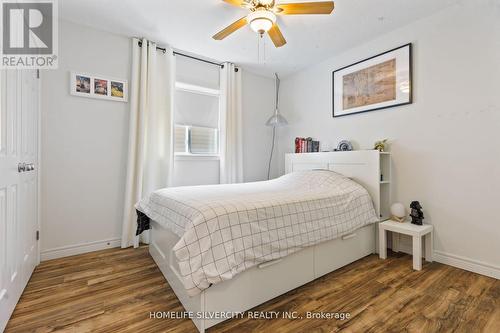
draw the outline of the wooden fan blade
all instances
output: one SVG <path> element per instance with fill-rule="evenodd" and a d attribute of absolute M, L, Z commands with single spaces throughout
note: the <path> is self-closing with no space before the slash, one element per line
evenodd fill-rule
<path fill-rule="evenodd" d="M 247 24 L 247 20 L 245 16 L 230 25 L 213 36 L 212 38 L 216 40 L 221 40 L 225 38 L 234 32 L 241 28 Z"/>
<path fill-rule="evenodd" d="M 287 43 L 280 29 L 277 24 L 274 24 L 272 28 L 268 31 L 268 33 L 275 46 L 278 48 L 283 46 Z"/>
<path fill-rule="evenodd" d="M 236 6 L 241 7 L 245 5 L 245 1 L 243 0 L 222 0 L 225 2 L 232 5 Z"/>
<path fill-rule="evenodd" d="M 334 8 L 334 1 L 325 1 L 323 2 L 317 2 L 297 3 L 279 4 L 275 7 L 278 9 L 278 13 L 284 15 L 312 14 L 331 14 Z"/>

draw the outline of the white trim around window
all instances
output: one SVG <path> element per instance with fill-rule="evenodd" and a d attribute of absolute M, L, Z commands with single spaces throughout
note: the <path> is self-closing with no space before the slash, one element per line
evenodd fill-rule
<path fill-rule="evenodd" d="M 191 84 L 180 82 L 176 82 L 175 85 L 175 89 L 190 92 L 207 95 L 212 96 L 219 96 L 220 94 L 220 90 L 214 89 L 209 88 Z"/>
<path fill-rule="evenodd" d="M 201 161 L 199 160 L 207 161 L 211 161 L 220 160 L 220 157 L 217 155 L 208 155 L 188 154 L 176 153 L 174 157 L 175 162 L 176 161 Z"/>

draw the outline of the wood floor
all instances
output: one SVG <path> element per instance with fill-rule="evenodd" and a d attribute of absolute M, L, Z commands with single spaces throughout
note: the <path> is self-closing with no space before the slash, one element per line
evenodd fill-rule
<path fill-rule="evenodd" d="M 296 311 L 303 315 L 307 312 L 348 312 L 351 316 L 350 320 L 322 319 L 233 319 L 213 327 L 210 332 L 371 332 L 500 332 L 500 281 L 437 263 L 425 264 L 421 272 L 411 271 L 411 256 L 391 253 L 386 261 L 380 260 L 374 255 L 369 256 L 255 308 L 254 311 Z M 165 311 L 183 312 L 182 307 L 148 253 L 147 246 L 137 250 L 129 249 L 113 249 L 44 262 L 35 271 L 6 329 L 8 333 L 27 332 L 197 332 L 189 319 L 150 319 L 150 312 Z"/>

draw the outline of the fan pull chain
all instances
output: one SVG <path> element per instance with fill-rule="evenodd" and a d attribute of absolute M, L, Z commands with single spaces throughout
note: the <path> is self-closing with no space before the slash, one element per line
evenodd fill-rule
<path fill-rule="evenodd" d="M 258 45 L 257 52 L 257 63 L 260 63 L 260 37 L 258 33 L 257 35 L 257 47 Z"/>
<path fill-rule="evenodd" d="M 261 39 L 263 40 L 263 63 L 265 64 L 267 63 L 266 50 L 266 39 L 263 38 L 263 35 L 261 35 Z"/>
<path fill-rule="evenodd" d="M 266 48 L 266 41 L 263 36 L 264 35 L 257 34 L 258 50 L 257 48 L 258 62 L 260 64 L 265 64 L 267 63 Z"/>

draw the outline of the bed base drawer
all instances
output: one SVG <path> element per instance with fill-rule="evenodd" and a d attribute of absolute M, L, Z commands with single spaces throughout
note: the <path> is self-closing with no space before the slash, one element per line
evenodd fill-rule
<path fill-rule="evenodd" d="M 230 280 L 213 286 L 206 290 L 205 295 L 205 307 L 206 311 L 245 311 L 306 283 L 314 280 L 313 267 L 313 248 L 308 248 L 286 257 L 286 260 L 274 260 L 254 267 L 242 273 Z M 215 321 L 207 320 L 208 327 L 209 327 L 221 321 Z M 239 295 L 228 302 L 228 295 Z"/>
<path fill-rule="evenodd" d="M 314 247 L 314 261 L 315 279 L 370 254 L 374 253 L 376 244 L 375 243 L 375 231 L 374 224 L 359 229 L 354 232 L 346 234 L 341 237 L 331 241 L 326 242 Z"/>
<path fill-rule="evenodd" d="M 374 252 L 375 248 L 375 229 L 373 224 L 357 230 L 352 234 L 347 234 L 337 239 L 319 244 L 302 250 L 283 258 L 263 263 L 239 274 L 235 278 L 210 287 L 198 295 L 191 297 L 187 295 L 176 272 L 176 268 L 171 262 L 171 250 L 177 241 L 177 236 L 160 226 L 156 222 L 152 222 L 152 242 L 150 246 L 150 253 L 187 312 L 243 312 L 307 283 L 321 276 L 337 269 Z M 226 319 L 200 319 L 192 318 L 194 323 L 200 332 L 221 322 Z"/>

